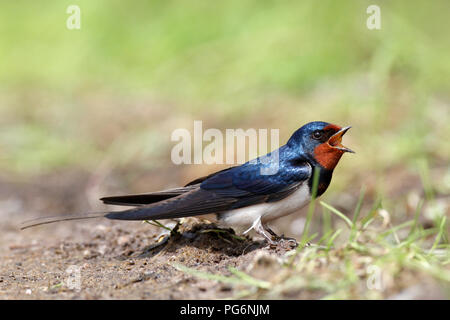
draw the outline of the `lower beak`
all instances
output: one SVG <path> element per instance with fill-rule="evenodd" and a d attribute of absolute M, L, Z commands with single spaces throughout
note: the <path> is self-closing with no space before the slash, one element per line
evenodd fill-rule
<path fill-rule="evenodd" d="M 355 153 L 355 152 L 348 148 L 342 145 L 342 138 L 345 133 L 352 127 L 350 126 L 343 128 L 337 132 L 332 136 L 329 138 L 328 143 L 331 147 L 341 150 L 345 152 Z"/>

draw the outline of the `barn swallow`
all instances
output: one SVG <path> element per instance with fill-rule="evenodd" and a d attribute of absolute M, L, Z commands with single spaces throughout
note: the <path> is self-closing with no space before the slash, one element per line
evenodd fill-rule
<path fill-rule="evenodd" d="M 283 239 L 277 236 L 268 226 L 269 222 L 297 211 L 310 202 L 312 197 L 313 174 L 318 169 L 317 196 L 323 195 L 330 183 L 333 171 L 344 152 L 354 152 L 341 144 L 342 137 L 351 128 L 317 121 L 308 123 L 293 133 L 287 143 L 275 151 L 238 166 L 231 167 L 197 179 L 182 187 L 144 194 L 111 196 L 99 199 L 106 204 L 130 206 L 135 208 L 120 211 L 97 213 L 84 216 L 70 216 L 61 218 L 40 219 L 28 222 L 22 228 L 59 221 L 103 217 L 120 220 L 153 220 L 179 218 L 192 216 L 205 217 L 211 220 L 211 216 L 222 226 L 230 227 L 247 232 L 253 229 L 271 244 L 276 244 Z M 265 174 L 263 170 L 272 166 L 277 166 L 276 174 Z M 277 151 L 279 157 L 269 157 Z"/>

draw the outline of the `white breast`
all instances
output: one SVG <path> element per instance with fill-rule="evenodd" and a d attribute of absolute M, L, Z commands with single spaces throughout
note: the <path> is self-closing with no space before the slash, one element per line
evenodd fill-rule
<path fill-rule="evenodd" d="M 264 223 L 292 213 L 299 210 L 309 202 L 311 198 L 308 186 L 306 182 L 293 193 L 287 197 L 277 202 L 265 203 L 258 204 L 242 208 L 227 211 L 220 214 L 220 223 L 232 227 L 242 227 L 247 228 L 251 227 L 256 220 L 260 219 Z"/>

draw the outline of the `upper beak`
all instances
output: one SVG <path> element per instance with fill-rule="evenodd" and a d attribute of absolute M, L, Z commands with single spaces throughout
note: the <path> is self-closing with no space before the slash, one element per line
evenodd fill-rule
<path fill-rule="evenodd" d="M 329 138 L 328 143 L 331 146 L 337 149 L 341 150 L 345 152 L 355 153 L 354 151 L 342 145 L 342 138 L 345 133 L 352 127 L 350 126 L 346 127 L 341 129 Z"/>

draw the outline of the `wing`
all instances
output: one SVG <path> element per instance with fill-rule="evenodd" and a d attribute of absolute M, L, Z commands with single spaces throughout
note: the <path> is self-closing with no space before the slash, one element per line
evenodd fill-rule
<path fill-rule="evenodd" d="M 297 162 L 295 166 L 291 165 L 291 162 L 284 163 L 280 162 L 276 171 L 269 170 L 273 174 L 264 174 L 264 169 L 274 164 L 272 163 L 266 165 L 259 162 L 256 164 L 247 163 L 239 167 L 235 167 L 231 170 L 218 173 L 200 184 L 200 188 L 206 190 L 213 192 L 224 197 L 233 197 L 239 200 L 232 207 L 237 208 L 263 202 L 269 202 L 281 200 L 289 195 L 299 188 L 304 182 L 308 180 L 312 173 L 311 165 L 306 161 Z"/>
<path fill-rule="evenodd" d="M 221 212 L 265 202 L 278 201 L 288 196 L 300 187 L 311 175 L 311 166 L 306 162 L 294 166 L 283 166 L 275 175 L 262 175 L 261 164 L 252 164 L 248 163 L 219 172 L 205 179 L 202 183 L 193 185 L 191 190 L 180 195 L 155 203 L 124 211 L 108 213 L 104 216 L 111 219 L 130 220 L 151 220 L 177 218 Z"/>
<path fill-rule="evenodd" d="M 104 197 L 99 200 L 103 201 L 106 204 L 120 205 L 127 206 L 139 206 L 146 205 L 158 202 L 181 195 L 190 191 L 194 189 L 199 186 L 191 185 L 192 186 L 170 189 L 151 193 L 141 194 L 128 195 L 116 196 L 112 196 Z"/>
<path fill-rule="evenodd" d="M 112 219 L 127 220 L 151 220 L 177 218 L 199 215 L 209 213 L 226 210 L 236 200 L 232 198 L 223 199 L 224 198 L 198 188 L 197 189 L 182 195 L 168 199 L 164 201 L 119 212 L 112 212 L 105 215 L 105 217 Z"/>
<path fill-rule="evenodd" d="M 171 189 L 149 193 L 139 194 L 126 195 L 114 196 L 110 196 L 104 197 L 100 199 L 103 203 L 107 204 L 127 206 L 141 206 L 159 202 L 175 197 L 193 190 L 193 189 L 197 188 L 200 183 L 209 178 L 215 175 L 233 168 L 232 167 L 210 174 L 210 175 L 198 178 L 190 182 L 183 187 Z"/>

